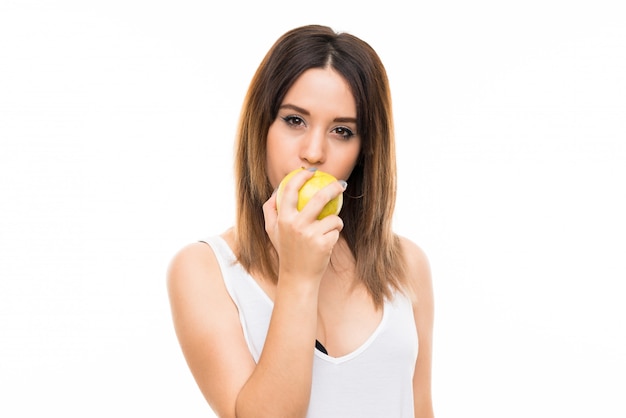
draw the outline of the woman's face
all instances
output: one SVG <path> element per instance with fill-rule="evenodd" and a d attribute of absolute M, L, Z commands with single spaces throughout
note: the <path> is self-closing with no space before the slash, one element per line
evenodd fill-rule
<path fill-rule="evenodd" d="M 345 79 L 331 68 L 314 68 L 306 71 L 297 79 L 286 95 L 280 106 L 277 116 L 269 128 L 267 142 L 267 176 L 275 189 L 286 174 L 300 167 L 316 167 L 320 170 L 330 173 L 338 179 L 348 179 L 357 161 L 361 145 L 361 139 L 357 129 L 355 100 Z"/>

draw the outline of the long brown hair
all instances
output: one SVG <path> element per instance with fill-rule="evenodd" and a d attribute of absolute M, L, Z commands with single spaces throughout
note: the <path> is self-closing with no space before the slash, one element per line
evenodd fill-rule
<path fill-rule="evenodd" d="M 299 76 L 308 69 L 331 67 L 346 79 L 355 98 L 357 113 L 357 130 L 361 137 L 361 151 L 344 195 L 344 205 L 340 214 L 344 222 L 343 235 L 356 261 L 356 276 L 368 290 L 375 304 L 380 307 L 393 290 L 407 289 L 399 240 L 392 230 L 392 218 L 396 197 L 396 175 L 395 144 L 390 90 L 385 68 L 377 54 L 367 43 L 349 33 L 336 33 L 326 26 L 310 25 L 290 30 L 278 39 L 265 56 L 252 79 L 242 108 L 235 151 L 235 177 L 237 208 L 236 233 L 238 260 L 247 270 L 277 281 L 277 255 L 265 231 L 262 207 L 273 191 L 266 171 L 266 143 L 268 131 L 288 90 Z"/>

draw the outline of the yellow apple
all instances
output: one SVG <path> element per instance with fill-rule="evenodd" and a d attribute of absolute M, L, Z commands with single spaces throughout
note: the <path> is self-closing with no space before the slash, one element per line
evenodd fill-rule
<path fill-rule="evenodd" d="M 299 189 L 298 196 L 297 209 L 300 211 L 306 205 L 316 192 L 329 184 L 338 180 L 330 174 L 317 170 L 311 178 L 307 180 L 303 186 Z M 343 202 L 343 194 L 340 194 L 326 204 L 318 216 L 318 219 L 322 219 L 327 216 L 332 214 L 336 215 L 340 212 Z M 285 176 L 279 185 L 277 192 L 277 198 L 276 203 L 278 209 L 283 193 L 285 184 L 297 173 L 303 170 L 303 168 L 298 168 Z"/>

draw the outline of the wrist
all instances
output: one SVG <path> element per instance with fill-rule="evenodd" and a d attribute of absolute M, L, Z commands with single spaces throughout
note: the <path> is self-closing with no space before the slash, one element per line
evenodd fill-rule
<path fill-rule="evenodd" d="M 279 270 L 277 286 L 277 293 L 284 293 L 289 294 L 293 297 L 308 299 L 306 298 L 314 298 L 317 300 L 320 285 L 321 277 L 313 275 L 309 275 L 282 270 Z"/>

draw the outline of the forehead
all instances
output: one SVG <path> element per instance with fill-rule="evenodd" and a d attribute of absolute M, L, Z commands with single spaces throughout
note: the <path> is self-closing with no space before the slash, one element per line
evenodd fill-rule
<path fill-rule="evenodd" d="M 326 68 L 316 68 L 308 69 L 298 77 L 285 96 L 282 104 L 291 104 L 308 109 L 310 107 L 315 108 L 320 106 L 326 108 L 339 110 L 355 114 L 356 110 L 355 100 L 349 85 L 345 78 L 334 69 L 328 67 Z"/>

